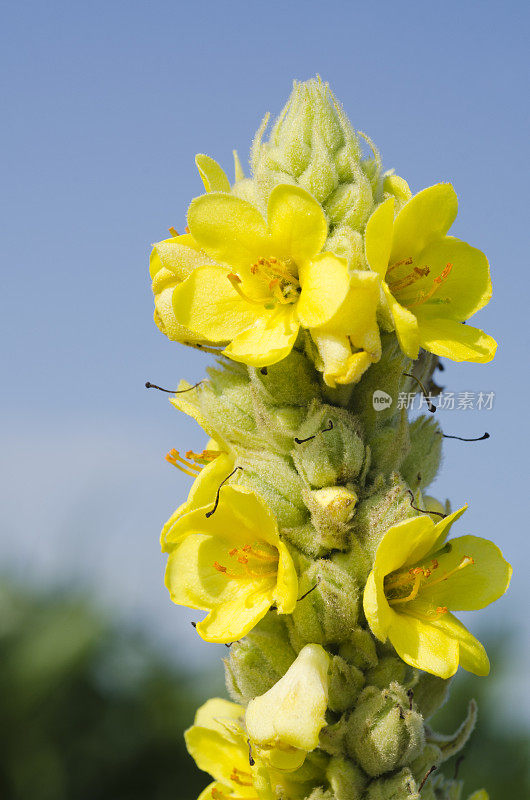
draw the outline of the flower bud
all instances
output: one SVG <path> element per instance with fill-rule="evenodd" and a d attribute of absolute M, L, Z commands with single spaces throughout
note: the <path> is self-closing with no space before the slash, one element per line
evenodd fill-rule
<path fill-rule="evenodd" d="M 321 488 L 355 481 L 362 469 L 366 456 L 366 452 L 361 435 L 361 428 L 356 418 L 342 409 L 314 402 L 309 409 L 308 414 L 297 435 L 298 442 L 294 445 L 292 456 L 299 473 L 306 483 L 313 488 Z"/>
<path fill-rule="evenodd" d="M 381 689 L 387 688 L 392 681 L 402 683 L 405 677 L 407 666 L 400 658 L 393 656 L 386 656 L 381 658 L 378 664 L 366 673 L 366 680 L 367 684 L 375 686 Z"/>
<path fill-rule="evenodd" d="M 344 224 L 360 231 L 374 207 L 373 190 L 379 183 L 379 170 L 374 170 L 370 180 L 363 168 L 362 156 L 359 141 L 349 121 L 327 85 L 318 78 L 302 83 L 295 82 L 292 93 L 287 104 L 273 127 L 268 142 L 262 140 L 268 117 L 258 132 L 252 150 L 251 161 L 256 180 L 266 194 L 278 183 L 296 183 L 314 195 L 323 206 L 332 225 Z"/>
<path fill-rule="evenodd" d="M 378 661 L 374 639 L 370 632 L 363 628 L 355 628 L 350 631 L 349 639 L 340 645 L 339 653 L 347 662 L 356 666 L 363 671 L 376 666 Z"/>
<path fill-rule="evenodd" d="M 409 770 L 405 768 L 395 775 L 388 777 L 380 778 L 371 782 L 368 786 L 364 800 L 405 800 L 420 800 L 420 796 L 417 791 L 417 787 L 413 777 Z M 427 799 L 425 794 L 425 800 Z"/>
<path fill-rule="evenodd" d="M 424 736 L 423 719 L 416 711 L 409 709 L 409 700 L 404 689 L 394 682 L 389 688 L 381 691 L 374 687 L 368 687 L 361 693 L 356 707 L 349 719 L 346 743 L 349 753 L 356 758 L 365 772 L 373 778 L 408 764 L 419 755 L 424 745 Z"/>
<path fill-rule="evenodd" d="M 332 657 L 329 673 L 329 697 L 328 704 L 330 709 L 335 712 L 342 712 L 352 707 L 365 683 L 365 679 L 363 673 L 356 667 L 347 663 L 344 659 L 337 655 Z"/>
<path fill-rule="evenodd" d="M 298 602 L 293 613 L 287 620 L 290 638 L 294 648 L 298 649 L 308 642 L 317 642 L 322 644 L 335 643 L 348 640 L 352 630 L 356 625 L 359 613 L 359 591 L 355 583 L 346 572 L 329 559 L 318 559 L 300 577 L 299 587 L 301 592 L 308 595 Z"/>
<path fill-rule="evenodd" d="M 270 612 L 256 627 L 241 640 L 233 643 L 230 648 L 229 658 L 225 659 L 225 668 L 226 682 L 233 699 L 244 704 L 253 698 L 266 692 L 284 675 L 296 658 L 296 654 L 290 644 L 285 625 L 281 616 Z"/>
<path fill-rule="evenodd" d="M 348 524 L 354 515 L 358 496 L 354 489 L 341 486 L 333 486 L 304 492 L 304 498 L 311 513 L 312 522 L 316 529 L 323 547 L 329 550 L 336 549 L 341 550 L 347 548 L 349 539 Z"/>
<path fill-rule="evenodd" d="M 366 776 L 358 766 L 352 762 L 341 757 L 332 757 L 326 770 L 326 776 L 332 789 L 335 800 L 361 800 L 367 781 Z"/>

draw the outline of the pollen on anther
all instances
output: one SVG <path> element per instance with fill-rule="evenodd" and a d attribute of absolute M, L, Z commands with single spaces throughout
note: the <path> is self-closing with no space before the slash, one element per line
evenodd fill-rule
<path fill-rule="evenodd" d="M 228 568 L 220 564 L 216 560 L 213 565 L 216 570 L 222 573 L 226 573 Z"/>

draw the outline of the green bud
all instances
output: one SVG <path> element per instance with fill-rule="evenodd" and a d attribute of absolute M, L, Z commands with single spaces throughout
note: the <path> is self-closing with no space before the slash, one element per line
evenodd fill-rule
<path fill-rule="evenodd" d="M 381 689 L 387 688 L 392 681 L 399 683 L 404 681 L 407 668 L 406 664 L 399 658 L 392 656 L 386 656 L 381 658 L 378 664 L 366 673 L 366 680 L 367 684 L 375 686 Z"/>
<path fill-rule="evenodd" d="M 311 405 L 306 418 L 296 435 L 300 442 L 295 444 L 292 453 L 293 460 L 300 475 L 309 486 L 316 488 L 346 484 L 355 480 L 361 471 L 366 456 L 359 421 L 345 410 L 314 401 Z"/>
<path fill-rule="evenodd" d="M 283 406 L 301 406 L 306 407 L 314 398 L 319 396 L 320 392 L 317 373 L 312 362 L 302 353 L 293 349 L 289 355 L 280 362 L 261 369 L 248 368 L 252 384 L 270 405 Z"/>
<path fill-rule="evenodd" d="M 230 647 L 230 655 L 224 662 L 227 687 L 230 694 L 235 701 L 247 704 L 251 699 L 268 691 L 287 671 L 296 658 L 296 654 L 290 644 L 283 618 L 275 613 L 269 613 L 252 631 L 239 641 L 233 643 Z"/>
<path fill-rule="evenodd" d="M 293 613 L 288 619 L 289 633 L 293 647 L 298 650 L 306 644 L 313 642 L 321 644 L 339 643 L 347 640 L 358 619 L 360 598 L 357 586 L 348 574 L 329 559 L 319 559 L 311 564 L 301 576 L 300 587 L 302 594 L 308 592 L 307 596 L 298 602 Z"/>
<path fill-rule="evenodd" d="M 377 665 L 378 661 L 375 643 L 373 637 L 368 630 L 359 627 L 351 630 L 348 641 L 341 643 L 339 650 L 339 655 L 349 663 L 354 665 L 363 670 L 371 668 Z"/>
<path fill-rule="evenodd" d="M 286 459 L 271 452 L 246 450 L 238 452 L 237 465 L 241 467 L 242 471 L 238 473 L 238 482 L 254 491 L 262 497 L 275 515 L 280 528 L 288 528 L 303 524 L 307 520 L 308 514 L 302 495 L 302 483 L 298 475 Z"/>
<path fill-rule="evenodd" d="M 362 691 L 355 709 L 349 719 L 346 743 L 349 753 L 357 759 L 361 766 L 370 776 L 375 777 L 408 764 L 419 755 L 424 745 L 424 736 L 423 719 L 416 711 L 409 709 L 409 700 L 404 689 L 394 682 L 389 688 L 381 691 L 374 687 L 367 687 Z"/>
<path fill-rule="evenodd" d="M 336 655 L 332 657 L 329 672 L 329 692 L 328 705 L 331 710 L 335 712 L 342 712 L 352 707 L 365 683 L 365 677 L 361 670 L 354 666 L 347 663 L 342 657 Z"/>
<path fill-rule="evenodd" d="M 340 757 L 332 757 L 327 767 L 326 776 L 332 789 L 335 800 L 361 800 L 367 781 L 367 777 L 358 766 L 352 762 Z"/>
<path fill-rule="evenodd" d="M 417 791 L 417 787 L 410 770 L 405 768 L 395 775 L 388 777 L 384 777 L 371 782 L 368 786 L 364 800 L 420 800 L 420 796 Z"/>
<path fill-rule="evenodd" d="M 424 777 L 434 765 L 438 767 L 443 761 L 441 749 L 433 744 L 427 743 L 418 757 L 410 764 L 410 768 L 418 784 L 420 784 Z"/>
<path fill-rule="evenodd" d="M 422 416 L 413 421 L 409 428 L 410 444 L 410 450 L 400 469 L 401 473 L 414 492 L 421 484 L 422 489 L 428 486 L 435 478 L 439 468 L 441 457 L 442 433 L 437 423 L 432 416 Z"/>
<path fill-rule="evenodd" d="M 359 141 L 348 119 L 327 85 L 318 78 L 302 83 L 295 82 L 290 99 L 273 127 L 268 141 L 263 141 L 263 136 L 268 120 L 268 116 L 256 135 L 251 154 L 251 163 L 255 179 L 265 197 L 277 183 L 296 183 L 314 195 L 323 206 L 333 226 L 342 225 L 361 230 L 374 207 L 372 188 L 378 181 L 378 175 L 373 182 L 364 169 Z"/>

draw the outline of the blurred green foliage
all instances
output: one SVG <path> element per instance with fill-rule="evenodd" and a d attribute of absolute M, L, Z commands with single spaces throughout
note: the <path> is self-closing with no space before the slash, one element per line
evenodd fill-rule
<path fill-rule="evenodd" d="M 69 594 L 31 594 L 4 583 L 0 589 L 0 799 L 10 800 L 195 800 L 209 778 L 196 770 L 183 745 L 182 732 L 191 723 L 196 707 L 211 694 L 218 693 L 221 667 L 212 682 L 204 673 L 194 677 L 164 660 L 144 637 L 118 629 L 93 610 L 86 598 Z M 458 676 L 449 703 L 439 712 L 436 726 L 448 732 L 458 727 L 459 718 L 470 696 L 476 696 L 481 712 L 478 727 L 459 770 L 468 788 L 487 786 L 492 800 L 526 797 L 525 771 L 528 761 L 528 740 L 522 731 L 501 726 L 490 696 L 492 681 Z M 505 648 L 500 644 L 491 650 L 499 674 Z"/>

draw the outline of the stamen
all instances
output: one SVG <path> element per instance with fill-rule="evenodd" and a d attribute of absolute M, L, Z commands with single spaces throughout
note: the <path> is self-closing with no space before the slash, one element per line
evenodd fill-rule
<path fill-rule="evenodd" d="M 389 284 L 392 292 L 394 294 L 412 285 L 422 278 L 428 276 L 430 272 L 430 268 L 427 266 L 422 267 L 414 267 L 413 271 L 400 280 Z"/>
<path fill-rule="evenodd" d="M 307 442 L 315 438 L 320 433 L 321 433 L 333 430 L 333 421 L 329 419 L 328 427 L 324 428 L 320 431 L 315 434 L 304 439 L 300 439 L 296 437 L 294 438 L 295 444 L 299 444 Z"/>
<path fill-rule="evenodd" d="M 200 471 L 202 467 L 197 464 L 193 463 L 182 458 L 176 449 L 172 449 L 165 456 L 166 461 L 177 468 L 184 473 L 195 478 Z"/>
<path fill-rule="evenodd" d="M 168 229 L 172 236 L 173 237 L 178 237 L 178 231 L 172 226 L 168 228 Z"/>
<path fill-rule="evenodd" d="M 195 462 L 199 464 L 206 464 L 210 463 L 220 456 L 220 455 L 225 453 L 225 451 L 213 450 L 208 450 L 204 449 L 201 453 L 195 453 L 194 451 L 190 450 L 186 452 L 186 458 L 190 459 Z"/>
<path fill-rule="evenodd" d="M 403 259 L 400 261 L 394 263 L 387 268 L 387 274 L 396 268 L 403 265 L 411 265 L 413 262 L 412 256 L 407 258 Z"/>
<path fill-rule="evenodd" d="M 230 776 L 230 780 L 239 785 L 244 786 L 251 787 L 253 784 L 252 777 L 250 773 L 241 770 L 236 767 L 234 767 Z"/>
<path fill-rule="evenodd" d="M 446 580 L 454 574 L 470 565 L 474 565 L 475 561 L 471 556 L 464 556 L 461 560 L 457 566 L 448 572 L 443 574 L 439 577 L 434 580 L 429 582 L 428 586 L 429 588 L 442 582 Z"/>
<path fill-rule="evenodd" d="M 461 441 L 470 442 L 485 440 L 490 438 L 490 434 L 486 431 L 482 436 L 474 438 L 465 438 L 454 435 L 448 435 L 442 433 L 442 437 L 445 438 L 456 439 Z"/>
<path fill-rule="evenodd" d="M 428 410 L 432 413 L 436 413 L 436 406 L 432 402 L 429 397 L 427 392 L 422 382 L 413 374 L 404 372 L 403 375 L 409 377 L 415 381 L 419 385 L 422 392 L 425 400 L 427 404 Z"/>
<path fill-rule="evenodd" d="M 246 301 L 253 304 L 262 305 L 264 301 L 251 298 L 243 292 L 239 284 L 243 283 L 240 277 L 234 273 L 231 273 L 226 276 L 237 293 Z"/>
<path fill-rule="evenodd" d="M 421 584 L 423 576 L 423 572 L 421 570 L 415 577 L 413 587 L 410 593 L 406 597 L 390 600 L 389 599 L 389 604 L 392 605 L 407 603 L 411 601 L 416 598 L 420 589 Z"/>
<path fill-rule="evenodd" d="M 425 292 L 420 292 L 419 298 L 415 302 L 407 304 L 409 308 L 421 305 L 431 298 L 441 285 L 448 277 L 452 269 L 453 265 L 449 262 L 441 273 L 441 275 L 434 279 L 433 284 L 429 291 Z"/>
<path fill-rule="evenodd" d="M 167 393 L 174 394 L 178 394 L 185 393 L 191 391 L 196 388 L 206 380 L 201 380 L 192 386 L 185 389 L 177 390 L 171 390 L 165 389 L 148 381 L 145 383 L 145 387 L 149 389 L 150 388 L 154 388 L 160 391 Z"/>

